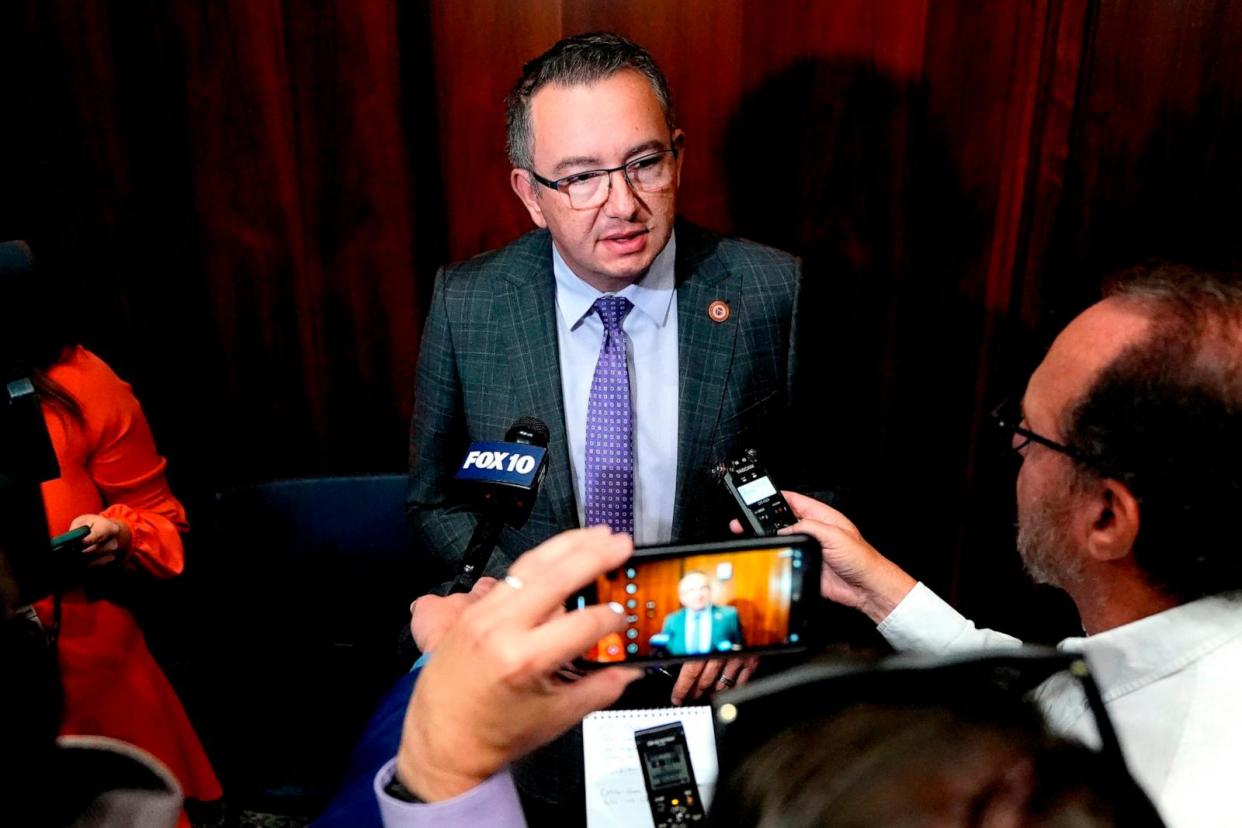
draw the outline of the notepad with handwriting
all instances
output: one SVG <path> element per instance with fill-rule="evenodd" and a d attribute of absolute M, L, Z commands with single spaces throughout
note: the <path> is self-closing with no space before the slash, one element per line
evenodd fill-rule
<path fill-rule="evenodd" d="M 601 711 L 587 716 L 583 722 L 583 735 L 587 820 L 588 828 L 649 828 L 653 823 L 634 735 L 637 730 L 680 721 L 683 726 L 700 795 L 705 808 L 710 805 L 718 774 L 718 765 L 711 706 L 691 706 L 647 709 Z"/>

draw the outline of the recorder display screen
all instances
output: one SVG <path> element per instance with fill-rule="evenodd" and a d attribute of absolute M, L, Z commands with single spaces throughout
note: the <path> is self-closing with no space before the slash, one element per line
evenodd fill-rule
<path fill-rule="evenodd" d="M 627 624 L 624 630 L 601 639 L 585 656 L 587 660 L 606 663 L 704 655 L 726 655 L 744 650 L 784 647 L 798 643 L 798 635 L 791 631 L 791 619 L 801 598 L 804 563 L 802 548 L 790 546 L 750 549 L 649 560 L 635 557 L 621 568 L 598 578 L 594 586 L 599 603 L 615 602 L 623 606 Z M 585 606 L 589 599 L 578 597 L 579 606 Z"/>
<path fill-rule="evenodd" d="M 687 785 L 691 781 L 685 752 L 681 744 L 674 742 L 656 751 L 649 752 L 644 756 L 647 772 L 652 788 L 662 788 Z"/>
<path fill-rule="evenodd" d="M 738 493 L 749 507 L 764 499 L 776 495 L 777 491 L 768 477 L 764 476 L 738 487 Z"/>

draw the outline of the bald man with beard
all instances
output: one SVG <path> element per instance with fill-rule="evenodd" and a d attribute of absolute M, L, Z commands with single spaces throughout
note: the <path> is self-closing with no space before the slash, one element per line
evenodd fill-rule
<path fill-rule="evenodd" d="M 1019 407 L 995 413 L 1023 461 L 1016 484 L 1019 552 L 1032 579 L 1066 591 L 1076 605 L 1085 636 L 1064 640 L 1059 648 L 1085 653 L 1118 731 L 1129 768 L 1173 826 L 1234 824 L 1236 767 L 1242 766 L 1242 593 L 1242 554 L 1238 544 L 1237 515 L 1242 514 L 1242 282 L 1234 275 L 1160 264 L 1119 275 L 1102 301 L 1085 310 L 1062 331 L 1030 379 Z M 843 514 L 808 498 L 790 495 L 790 505 L 801 521 L 790 530 L 814 534 L 823 545 L 825 597 L 863 611 L 896 649 L 940 652 L 1021 645 L 1016 638 L 977 627 L 873 548 Z M 1072 682 L 1053 679 L 1036 694 L 1056 730 L 1098 742 L 1085 701 Z"/>

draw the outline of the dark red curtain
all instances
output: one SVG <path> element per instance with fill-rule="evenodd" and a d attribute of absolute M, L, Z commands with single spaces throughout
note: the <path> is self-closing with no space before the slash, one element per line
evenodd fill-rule
<path fill-rule="evenodd" d="M 406 18 L 394 2 L 117 3 L 89 2 L 28 3 L 11 10 L 5 164 L 14 183 L 2 199 L 5 235 L 30 237 L 49 271 L 66 282 L 65 311 L 79 316 L 85 338 L 134 381 L 173 464 L 174 481 L 199 492 L 258 477 L 401 468 L 421 318 L 421 297 L 444 254 L 440 189 L 425 20 Z"/>
<path fill-rule="evenodd" d="M 1140 4 L 1091 0 L 1028 0 L 1010 3 L 759 0 L 535 0 L 160 2 L 17 0 L 4 9 L 1 236 L 28 236 L 65 284 L 65 311 L 80 316 L 84 338 L 133 380 L 173 465 L 174 482 L 190 501 L 237 482 L 278 476 L 401 468 L 423 303 L 437 265 L 503 244 L 529 226 L 508 188 L 501 101 L 522 63 L 568 32 L 612 28 L 647 44 L 668 73 L 689 142 L 682 211 L 696 221 L 796 251 L 806 262 L 809 328 L 803 353 L 814 414 L 806 437 L 836 445 L 835 476 L 850 483 L 857 517 L 879 545 L 971 611 L 1045 638 L 1065 631 L 1027 620 L 1049 599 L 1023 586 L 1012 547 L 1012 471 L 1002 446 L 986 441 L 984 410 L 1006 393 L 1017 392 L 1049 334 L 1097 293 L 1099 272 L 1151 255 L 1210 260 L 1238 258 L 1242 177 L 1242 8 L 1222 0 Z"/>

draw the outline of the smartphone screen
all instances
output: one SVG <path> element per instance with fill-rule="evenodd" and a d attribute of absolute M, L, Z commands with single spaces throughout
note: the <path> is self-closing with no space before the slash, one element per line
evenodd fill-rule
<path fill-rule="evenodd" d="M 796 535 L 674 547 L 652 547 L 640 550 L 620 568 L 605 574 L 570 602 L 579 608 L 595 603 L 617 602 L 625 609 L 626 628 L 597 642 L 581 659 L 588 665 L 671 661 L 728 656 L 750 652 L 788 651 L 807 647 L 810 602 L 818 601 L 820 546 L 806 536 Z"/>

